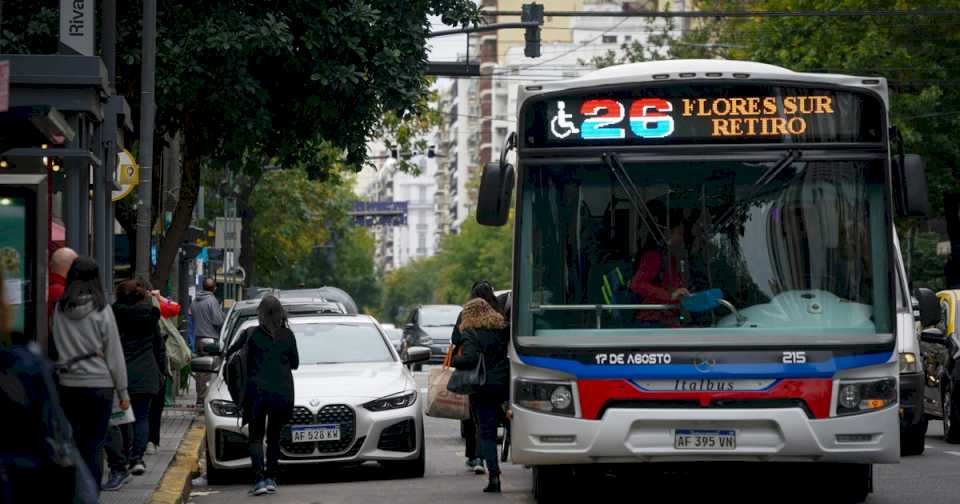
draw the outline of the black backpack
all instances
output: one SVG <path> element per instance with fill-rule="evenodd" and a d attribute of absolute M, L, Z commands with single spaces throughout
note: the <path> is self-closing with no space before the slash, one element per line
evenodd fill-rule
<path fill-rule="evenodd" d="M 238 336 L 239 340 L 234 347 L 236 350 L 226 356 L 225 373 L 225 380 L 232 400 L 243 412 L 244 402 L 244 396 L 246 391 L 247 373 L 247 352 L 249 338 L 251 337 L 251 331 L 255 328 L 248 328 Z"/>

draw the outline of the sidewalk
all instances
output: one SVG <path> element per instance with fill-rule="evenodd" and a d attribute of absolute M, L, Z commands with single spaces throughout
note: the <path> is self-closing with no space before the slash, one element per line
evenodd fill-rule
<path fill-rule="evenodd" d="M 146 455 L 144 459 L 147 469 L 146 473 L 140 476 L 134 476 L 132 480 L 117 491 L 107 492 L 101 492 L 100 499 L 101 504 L 144 504 L 149 502 L 152 495 L 172 461 L 181 442 L 197 415 L 197 409 L 193 406 L 195 402 L 195 394 L 191 386 L 190 392 L 176 399 L 174 406 L 166 407 L 163 412 L 160 434 L 161 438 L 157 453 L 153 455 Z"/>

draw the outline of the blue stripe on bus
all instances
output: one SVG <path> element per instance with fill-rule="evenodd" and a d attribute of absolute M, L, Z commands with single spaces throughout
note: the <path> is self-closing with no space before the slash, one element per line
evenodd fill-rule
<path fill-rule="evenodd" d="M 837 357 L 823 362 L 799 364 L 759 363 L 729 364 L 718 364 L 707 373 L 699 371 L 691 364 L 621 365 L 602 365 L 586 364 L 573 360 L 548 357 L 526 356 L 520 358 L 524 364 L 535 367 L 545 368 L 572 374 L 578 379 L 623 379 L 646 378 L 701 378 L 707 376 L 714 378 L 831 378 L 837 371 L 882 364 L 890 361 L 892 353 L 874 353 Z"/>

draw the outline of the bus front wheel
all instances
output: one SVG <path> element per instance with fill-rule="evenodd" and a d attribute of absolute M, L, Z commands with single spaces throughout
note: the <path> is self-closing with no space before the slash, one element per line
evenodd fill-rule
<path fill-rule="evenodd" d="M 540 504 L 548 504 L 564 502 L 568 502 L 571 495 L 573 476 L 573 471 L 572 466 L 554 465 L 547 466 L 533 466 L 533 494 L 536 501 Z"/>

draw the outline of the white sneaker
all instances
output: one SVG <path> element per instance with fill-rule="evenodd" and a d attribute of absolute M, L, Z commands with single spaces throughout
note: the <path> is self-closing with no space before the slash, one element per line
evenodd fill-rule
<path fill-rule="evenodd" d="M 155 455 L 157 452 L 157 446 L 155 445 L 151 442 L 147 446 L 145 450 L 145 454 L 148 455 Z"/>

